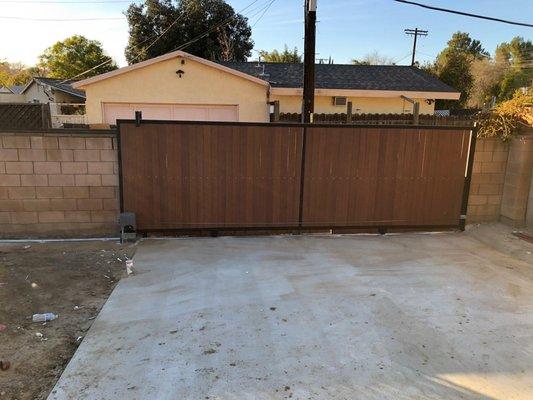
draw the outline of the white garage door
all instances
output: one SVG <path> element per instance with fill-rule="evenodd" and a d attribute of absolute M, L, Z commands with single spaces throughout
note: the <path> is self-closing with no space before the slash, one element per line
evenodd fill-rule
<path fill-rule="evenodd" d="M 131 103 L 129 104 L 105 103 L 103 107 L 103 114 L 104 122 L 114 126 L 117 119 L 135 119 L 135 111 L 142 111 L 142 115 L 143 119 L 161 120 L 177 120 L 200 121 L 238 121 L 238 106 L 234 105 L 192 105 L 170 104 L 161 104 Z"/>

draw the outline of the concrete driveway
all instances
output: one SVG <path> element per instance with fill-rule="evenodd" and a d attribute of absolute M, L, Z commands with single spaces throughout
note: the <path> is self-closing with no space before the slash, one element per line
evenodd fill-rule
<path fill-rule="evenodd" d="M 512 237 L 507 229 L 498 225 L 465 233 L 387 235 L 383 236 L 298 236 L 148 240 L 142 241 L 135 257 L 136 275 L 121 280 L 48 399 L 408 399 L 533 399 L 533 269 L 531 264 L 533 245 Z"/>

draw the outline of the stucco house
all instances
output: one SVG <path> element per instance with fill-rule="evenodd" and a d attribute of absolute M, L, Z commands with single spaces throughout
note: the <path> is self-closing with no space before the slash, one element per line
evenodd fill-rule
<path fill-rule="evenodd" d="M 117 119 L 132 119 L 135 111 L 142 111 L 145 119 L 265 122 L 270 121 L 270 103 L 278 99 L 281 113 L 301 112 L 301 104 L 303 68 L 301 64 L 250 62 L 212 62 L 181 51 L 176 51 L 110 72 L 73 83 L 73 88 L 85 91 L 87 120 L 89 124 L 115 124 Z M 351 101 L 355 113 L 412 113 L 412 104 L 401 96 L 418 101 L 421 114 L 433 114 L 435 99 L 459 99 L 460 93 L 419 68 L 404 66 L 373 66 L 316 64 L 315 113 L 346 113 L 346 101 Z"/>
<path fill-rule="evenodd" d="M 65 82 L 61 79 L 48 78 L 44 77 L 35 77 L 21 90 L 20 94 L 24 95 L 27 102 L 50 103 L 85 103 L 85 94 L 83 90 L 75 89 L 72 87 L 71 82 Z"/>
<path fill-rule="evenodd" d="M 85 102 L 85 94 L 82 90 L 74 89 L 69 82 L 65 82 L 61 79 L 48 78 L 44 77 L 35 77 L 25 85 L 21 86 L 13 86 L 9 88 L 0 88 L 0 94 L 4 95 L 0 98 L 0 102 L 8 102 L 13 103 L 18 102 L 41 103 L 45 104 L 50 103 L 71 103 L 80 104 Z"/>
<path fill-rule="evenodd" d="M 19 93 L 23 89 L 19 86 L 15 86 L 9 87 L 2 86 L 0 89 L 0 103 L 11 103 L 26 102 L 25 96 Z"/>

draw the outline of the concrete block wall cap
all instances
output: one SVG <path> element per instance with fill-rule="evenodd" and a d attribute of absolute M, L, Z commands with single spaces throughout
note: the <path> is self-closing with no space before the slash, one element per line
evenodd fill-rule
<path fill-rule="evenodd" d="M 76 129 L 59 128 L 55 129 L 21 130 L 8 129 L 10 130 L 4 130 L 0 129 L 0 136 L 9 135 L 32 136 L 78 136 L 85 137 L 89 136 L 94 137 L 116 137 L 117 131 L 116 129 Z"/>

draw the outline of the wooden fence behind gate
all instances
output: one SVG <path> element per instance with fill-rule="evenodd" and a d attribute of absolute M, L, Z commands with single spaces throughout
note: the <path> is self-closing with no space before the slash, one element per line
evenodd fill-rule
<path fill-rule="evenodd" d="M 34 130 L 47 129 L 51 128 L 51 120 L 49 104 L 31 103 L 4 103 L 0 105 L 0 129 L 5 130 L 13 129 L 18 130 Z"/>
<path fill-rule="evenodd" d="M 274 124 L 156 121 L 119 121 L 121 176 L 121 210 L 136 213 L 139 231 L 175 229 L 308 228 L 425 227 L 461 227 L 461 215 L 465 214 L 472 158 L 475 144 L 470 127 L 401 127 L 381 126 Z"/>

